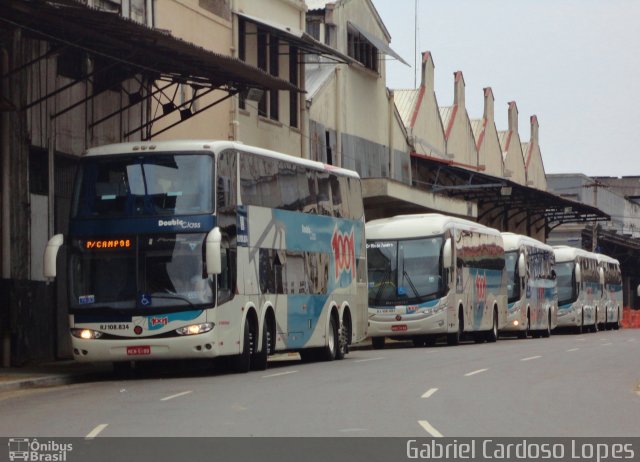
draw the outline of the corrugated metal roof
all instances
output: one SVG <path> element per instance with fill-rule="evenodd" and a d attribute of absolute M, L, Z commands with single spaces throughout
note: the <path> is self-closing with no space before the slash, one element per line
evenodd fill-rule
<path fill-rule="evenodd" d="M 305 81 L 307 93 L 306 98 L 308 101 L 312 100 L 319 90 L 334 73 L 337 66 L 337 64 L 330 64 L 324 63 L 317 66 L 305 66 Z"/>
<path fill-rule="evenodd" d="M 529 146 L 529 142 L 523 142 L 525 143 L 521 143 L 522 151 L 525 164 L 526 167 L 527 160 L 526 155 L 527 157 Z"/>
<path fill-rule="evenodd" d="M 394 90 L 394 99 L 396 107 L 405 126 L 405 127 L 409 127 L 416 105 L 419 93 L 419 90 L 415 89 L 411 89 L 409 90 Z"/>
<path fill-rule="evenodd" d="M 439 110 L 442 121 L 445 128 L 448 127 L 451 118 L 453 113 L 453 106 L 449 106 L 447 107 L 440 107 Z"/>
<path fill-rule="evenodd" d="M 474 119 L 470 121 L 472 129 L 473 134 L 477 142 L 478 138 L 482 132 L 484 124 L 484 119 Z"/>

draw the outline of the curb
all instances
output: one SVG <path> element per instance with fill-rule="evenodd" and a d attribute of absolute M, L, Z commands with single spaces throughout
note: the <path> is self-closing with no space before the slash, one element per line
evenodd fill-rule
<path fill-rule="evenodd" d="M 71 375 L 55 375 L 12 380 L 3 382 L 0 382 L 0 392 L 39 388 L 66 385 L 79 382 L 85 377 L 85 374 L 73 374 Z"/>

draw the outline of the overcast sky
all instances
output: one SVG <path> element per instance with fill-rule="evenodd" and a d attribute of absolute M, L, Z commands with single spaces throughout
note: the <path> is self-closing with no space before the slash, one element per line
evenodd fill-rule
<path fill-rule="evenodd" d="M 495 117 L 498 130 L 507 130 L 507 102 L 516 101 L 519 112 L 519 131 L 523 142 L 529 141 L 529 116 L 538 115 L 540 144 L 546 173 L 578 173 L 613 176 L 640 175 L 640 0 L 417 0 L 418 15 L 417 52 L 431 51 L 435 65 L 435 90 L 440 107 L 453 105 L 454 71 L 462 70 L 466 85 L 466 105 L 470 118 L 481 118 L 483 113 L 483 87 L 492 86 L 495 99 Z M 393 89 L 414 88 L 414 16 L 415 0 L 372 0 L 392 38 L 391 47 L 412 65 L 408 67 L 396 61 L 387 61 L 387 86 Z"/>

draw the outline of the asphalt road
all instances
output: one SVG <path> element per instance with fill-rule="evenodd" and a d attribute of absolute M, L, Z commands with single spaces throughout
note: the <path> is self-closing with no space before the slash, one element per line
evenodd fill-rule
<path fill-rule="evenodd" d="M 352 351 L 344 361 L 306 364 L 296 360 L 272 362 L 268 370 L 239 375 L 219 369 L 213 371 L 192 367 L 172 373 L 153 369 L 123 381 L 109 376 L 94 382 L 61 387 L 0 395 L 0 435 L 37 437 L 194 436 L 396 436 L 407 437 L 518 436 L 640 436 L 640 330 L 622 330 L 579 335 L 555 335 L 548 339 L 502 339 L 494 344 L 464 344 L 457 347 L 442 346 L 419 348 L 400 343 L 383 350 Z"/>

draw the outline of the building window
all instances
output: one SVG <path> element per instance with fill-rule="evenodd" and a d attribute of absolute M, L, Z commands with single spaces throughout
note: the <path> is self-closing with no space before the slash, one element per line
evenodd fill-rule
<path fill-rule="evenodd" d="M 318 21 L 307 21 L 306 26 L 306 32 L 311 36 L 317 40 L 320 40 L 320 33 L 321 23 Z"/>
<path fill-rule="evenodd" d="M 362 35 L 355 31 L 349 29 L 348 34 L 348 55 L 358 61 L 367 68 L 378 73 L 378 49 L 368 41 Z"/>
<path fill-rule="evenodd" d="M 289 52 L 289 82 L 296 86 L 299 86 L 298 48 L 294 47 L 290 47 Z M 298 128 L 298 117 L 299 99 L 298 92 L 291 90 L 289 94 L 290 105 L 289 110 L 290 117 L 289 126 Z"/>
<path fill-rule="evenodd" d="M 277 37 L 271 36 L 269 42 L 269 71 L 271 75 L 276 77 L 279 76 L 279 41 Z M 279 120 L 279 92 L 276 90 L 268 91 L 270 96 L 269 113 L 269 117 L 273 120 Z"/>
<path fill-rule="evenodd" d="M 212 13 L 225 19 L 230 20 L 231 18 L 231 9 L 229 0 L 199 0 L 199 6 L 204 9 Z"/>
<path fill-rule="evenodd" d="M 264 31 L 258 30 L 257 37 L 257 67 L 262 70 L 267 71 L 267 35 Z M 265 117 L 267 116 L 267 100 L 269 92 L 265 92 L 262 97 L 258 104 L 258 114 Z"/>

